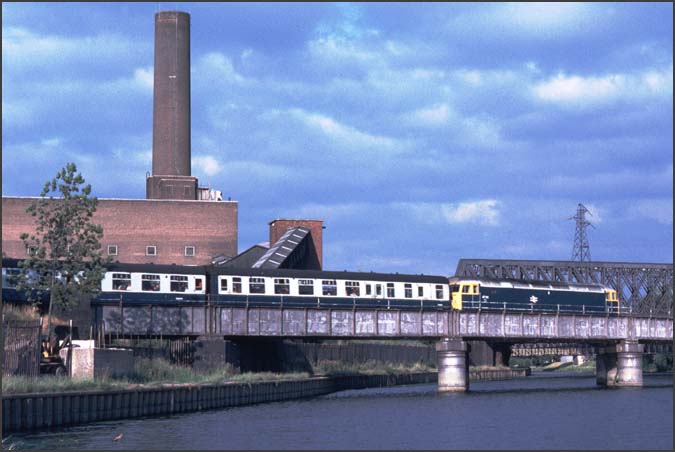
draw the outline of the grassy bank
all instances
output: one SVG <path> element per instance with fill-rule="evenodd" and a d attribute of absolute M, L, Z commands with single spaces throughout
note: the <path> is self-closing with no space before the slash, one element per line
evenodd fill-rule
<path fill-rule="evenodd" d="M 315 367 L 312 374 L 307 372 L 275 373 L 269 372 L 239 373 L 229 366 L 224 366 L 210 372 L 198 372 L 188 367 L 174 365 L 161 358 L 149 359 L 142 358 L 136 361 L 134 374 L 126 378 L 115 378 L 105 377 L 94 380 L 72 380 L 66 377 L 46 376 L 35 378 L 8 376 L 2 379 L 2 390 L 3 394 L 120 389 L 185 384 L 216 384 L 229 382 L 246 383 L 261 381 L 281 381 L 306 379 L 313 375 L 337 376 L 348 375 L 388 375 L 435 371 L 431 367 L 420 364 L 409 366 L 388 364 L 368 363 L 349 365 L 337 362 L 325 362 Z"/>

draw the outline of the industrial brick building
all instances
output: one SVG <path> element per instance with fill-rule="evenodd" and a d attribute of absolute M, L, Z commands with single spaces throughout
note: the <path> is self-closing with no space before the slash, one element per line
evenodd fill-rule
<path fill-rule="evenodd" d="M 223 201 L 220 191 L 199 187 L 198 180 L 191 173 L 190 74 L 190 16 L 185 12 L 165 11 L 155 14 L 155 44 L 154 69 L 152 174 L 146 178 L 146 199 L 100 199 L 93 221 L 103 227 L 104 235 L 102 240 L 103 254 L 118 262 L 190 265 L 222 264 L 251 266 L 280 240 L 289 229 L 295 229 L 303 238 L 295 245 L 302 245 L 283 256 L 278 253 L 282 248 L 275 248 L 266 261 L 265 266 L 309 268 L 320 269 L 322 264 L 322 220 L 273 220 L 270 224 L 269 246 L 257 245 L 249 249 L 238 259 L 238 202 L 229 200 Z M 38 198 L 2 196 L 2 249 L 4 257 L 23 258 L 28 252 L 19 237 L 21 233 L 32 233 L 35 228 L 34 219 L 25 209 Z M 286 250 L 292 240 L 284 244 Z"/>

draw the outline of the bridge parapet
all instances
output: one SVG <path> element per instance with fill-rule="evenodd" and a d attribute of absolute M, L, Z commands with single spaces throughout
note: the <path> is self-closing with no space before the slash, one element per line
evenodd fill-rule
<path fill-rule="evenodd" d="M 506 311 L 414 311 L 392 310 L 344 310 L 324 308 L 311 308 L 196 306 L 130 306 L 108 305 L 95 308 L 95 323 L 107 332 L 122 336 L 195 335 L 293 337 L 371 338 L 424 338 L 459 337 L 470 339 L 505 339 L 517 341 L 557 342 L 561 341 L 602 342 L 626 340 L 656 342 L 673 340 L 673 319 L 644 316 L 616 316 L 585 314 L 517 313 Z"/>

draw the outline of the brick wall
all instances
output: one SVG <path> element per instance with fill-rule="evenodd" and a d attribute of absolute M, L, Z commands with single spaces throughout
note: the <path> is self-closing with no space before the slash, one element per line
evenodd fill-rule
<path fill-rule="evenodd" d="M 323 220 L 291 219 L 276 219 L 269 222 L 270 240 L 270 246 L 274 245 L 275 242 L 290 228 L 302 226 L 310 229 L 313 243 L 315 248 L 319 264 L 322 268 L 322 240 Z"/>
<path fill-rule="evenodd" d="M 133 263 L 142 263 L 202 265 L 210 263 L 212 257 L 222 253 L 233 256 L 238 252 L 238 203 L 233 201 L 220 202 L 200 201 L 99 199 L 98 207 L 92 222 L 103 225 L 104 236 L 101 242 L 105 256 L 108 245 L 117 245 L 118 255 L 112 258 L 120 262 Z M 22 258 L 27 254 L 19 237 L 22 232 L 33 232 L 34 220 L 25 210 L 36 198 L 2 197 L 2 251 L 8 257 Z M 149 244 L 157 247 L 157 256 L 146 256 L 146 248 Z M 185 246 L 195 246 L 194 257 L 185 257 Z"/>

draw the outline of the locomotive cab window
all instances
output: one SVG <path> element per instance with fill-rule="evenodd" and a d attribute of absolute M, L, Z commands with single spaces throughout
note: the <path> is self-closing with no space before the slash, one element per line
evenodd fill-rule
<path fill-rule="evenodd" d="M 283 278 L 275 278 L 274 281 L 274 293 L 277 294 L 289 294 L 290 292 L 290 288 L 289 279 Z"/>
<path fill-rule="evenodd" d="M 131 275 L 128 273 L 112 273 L 112 290 L 129 290 L 131 285 Z"/>
<path fill-rule="evenodd" d="M 264 278 L 256 277 L 251 277 L 249 281 L 249 293 L 260 294 L 264 294 L 265 292 L 265 282 Z"/>
<path fill-rule="evenodd" d="M 336 280 L 322 280 L 322 294 L 328 296 L 336 296 L 337 294 L 337 289 Z"/>
<path fill-rule="evenodd" d="M 141 274 L 142 286 L 142 291 L 160 291 L 160 275 Z"/>
<path fill-rule="evenodd" d="M 298 281 L 298 286 L 299 294 L 302 295 L 313 295 L 314 293 L 314 281 L 310 279 L 301 279 L 299 280 Z"/>
<path fill-rule="evenodd" d="M 180 275 L 170 275 L 170 291 L 175 292 L 186 292 L 188 288 L 188 277 Z"/>
<path fill-rule="evenodd" d="M 345 287 L 346 295 L 349 296 L 360 296 L 360 286 L 359 282 L 351 281 L 346 281 L 345 283 Z"/>

